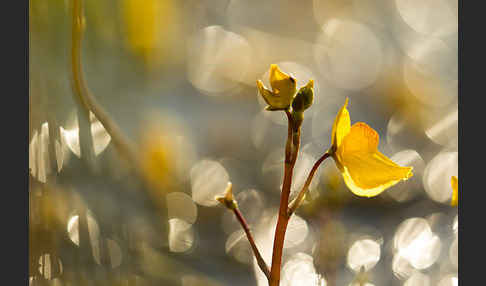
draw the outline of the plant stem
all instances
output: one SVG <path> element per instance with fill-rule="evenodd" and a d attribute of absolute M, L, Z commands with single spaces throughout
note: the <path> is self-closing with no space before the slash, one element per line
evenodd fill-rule
<path fill-rule="evenodd" d="M 89 114 L 89 109 L 82 95 L 82 84 L 81 59 L 80 52 L 81 54 L 82 30 L 82 13 L 83 3 L 76 0 L 71 4 L 73 5 L 72 18 L 72 33 L 71 54 L 72 84 L 73 94 L 78 103 L 77 109 L 78 125 L 78 134 L 81 158 L 92 168 L 96 168 L 94 158 L 95 158 Z"/>
<path fill-rule="evenodd" d="M 267 265 L 261 255 L 256 245 L 247 223 L 243 216 L 237 207 L 233 208 L 233 212 L 243 228 L 246 234 L 248 241 L 249 241 L 254 254 L 257 260 L 257 262 L 260 268 L 267 278 L 268 279 L 270 279 L 270 274 L 269 269 Z"/>
<path fill-rule="evenodd" d="M 73 0 L 72 21 L 72 36 L 71 57 L 72 79 L 72 85 L 74 94 L 80 103 L 81 107 L 85 109 L 88 116 L 88 123 L 89 121 L 89 112 L 90 110 L 101 123 L 113 141 L 114 144 L 120 153 L 132 164 L 129 165 L 136 165 L 138 168 L 138 157 L 132 143 L 123 134 L 117 124 L 113 121 L 109 115 L 97 101 L 91 93 L 87 86 L 82 72 L 81 55 L 81 51 L 85 20 L 84 22 L 83 0 Z"/>
<path fill-rule="evenodd" d="M 272 286 L 278 286 L 280 281 L 280 274 L 284 241 L 289 218 L 287 210 L 292 181 L 292 176 L 300 145 L 300 127 L 294 129 L 294 121 L 289 111 L 286 109 L 286 113 L 289 120 L 289 127 L 288 136 L 286 144 L 284 168 L 284 176 L 277 224 L 275 233 L 273 250 L 271 270 L 269 285 Z"/>
<path fill-rule="evenodd" d="M 285 110 L 288 120 L 288 135 L 286 143 L 285 152 L 285 163 L 290 163 L 292 151 L 292 140 L 289 138 L 292 138 L 292 121 L 293 123 L 291 112 L 290 114 L 289 110 Z"/>
<path fill-rule="evenodd" d="M 316 161 L 309 174 L 306 180 L 304 185 L 298 195 L 291 203 L 289 206 L 288 213 L 289 218 L 296 210 L 300 205 L 305 197 L 306 192 L 307 192 L 314 175 L 320 165 L 326 158 L 330 157 L 330 154 L 326 152 Z"/>

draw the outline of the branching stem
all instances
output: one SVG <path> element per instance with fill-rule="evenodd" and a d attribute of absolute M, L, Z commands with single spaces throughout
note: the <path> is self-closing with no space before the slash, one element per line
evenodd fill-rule
<path fill-rule="evenodd" d="M 237 219 L 243 228 L 245 232 L 254 254 L 257 260 L 257 262 L 260 268 L 267 278 L 268 279 L 270 279 L 270 274 L 269 269 L 258 249 L 255 242 L 248 225 L 246 221 L 241 213 L 237 207 L 232 209 Z"/>
<path fill-rule="evenodd" d="M 326 152 L 316 161 L 311 170 L 302 188 L 297 197 L 293 200 L 289 206 L 288 213 L 289 218 L 296 210 L 300 205 L 304 199 L 309 187 L 312 181 L 314 175 L 320 165 L 324 160 L 330 156 L 330 154 Z"/>
<path fill-rule="evenodd" d="M 290 112 L 286 110 L 286 112 L 289 122 L 288 121 L 289 127 L 288 136 L 286 144 L 284 168 L 284 177 L 279 210 L 277 223 L 274 240 L 272 259 L 271 271 L 269 285 L 272 286 L 278 286 L 280 282 L 280 276 L 283 248 L 286 230 L 290 218 L 288 215 L 288 204 L 292 181 L 292 177 L 293 171 L 298 154 L 300 143 L 300 127 L 294 128 L 294 121 Z"/>

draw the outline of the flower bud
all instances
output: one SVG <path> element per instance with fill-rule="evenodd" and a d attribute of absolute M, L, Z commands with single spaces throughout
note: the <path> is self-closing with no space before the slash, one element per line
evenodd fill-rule
<path fill-rule="evenodd" d="M 227 188 L 226 188 L 224 196 L 220 196 L 216 197 L 216 201 L 217 199 L 221 204 L 225 205 L 228 209 L 232 210 L 238 208 L 237 203 L 233 196 L 232 189 L 232 183 L 230 182 L 228 182 Z"/>
<path fill-rule="evenodd" d="M 266 107 L 266 110 L 285 110 L 289 108 L 295 95 L 296 89 L 296 80 L 292 77 L 281 71 L 277 65 L 272 64 L 270 68 L 270 73 L 269 77 L 272 90 L 267 89 L 259 79 L 257 82 L 257 86 L 260 93 L 265 101 L 269 106 Z"/>
<path fill-rule="evenodd" d="M 313 89 L 314 84 L 313 80 L 309 80 L 308 84 L 300 88 L 292 103 L 292 109 L 296 112 L 302 112 L 311 106 L 313 102 L 314 94 L 314 87 Z"/>

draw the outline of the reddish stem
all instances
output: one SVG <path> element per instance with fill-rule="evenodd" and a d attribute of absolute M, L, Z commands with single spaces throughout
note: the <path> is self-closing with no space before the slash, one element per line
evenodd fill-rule
<path fill-rule="evenodd" d="M 242 226 L 245 232 L 254 254 L 257 260 L 258 264 L 260 268 L 268 279 L 270 279 L 270 274 L 269 270 L 256 245 L 248 225 L 246 221 L 241 213 L 238 208 L 233 208 L 233 211 L 236 217 Z"/>
<path fill-rule="evenodd" d="M 296 210 L 299 207 L 303 200 L 312 180 L 315 173 L 320 165 L 324 160 L 330 156 L 330 154 L 326 152 L 316 161 L 309 174 L 304 184 L 304 185 L 298 195 L 292 202 L 289 207 L 288 212 L 288 216 L 290 217 Z"/>
<path fill-rule="evenodd" d="M 293 127 L 294 122 L 290 113 L 291 112 L 285 111 L 289 120 L 289 127 L 285 153 L 284 172 L 284 178 L 277 224 L 275 232 L 271 269 L 269 285 L 272 286 L 278 286 L 280 281 L 280 276 L 283 248 L 285 236 L 288 223 L 290 217 L 287 211 L 289 198 L 291 187 L 293 170 L 297 159 L 300 143 L 300 128 L 299 126 L 295 132 Z"/>

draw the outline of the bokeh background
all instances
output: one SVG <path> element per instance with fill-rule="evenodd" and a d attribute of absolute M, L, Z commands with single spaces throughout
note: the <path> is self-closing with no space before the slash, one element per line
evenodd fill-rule
<path fill-rule="evenodd" d="M 316 94 L 314 103 L 304 116 L 301 150 L 294 174 L 293 191 L 300 188 L 313 164 L 329 147 L 332 121 L 347 96 L 352 123 L 364 120 L 380 134 L 379 150 L 400 164 L 414 167 L 414 176 L 374 198 L 360 198 L 349 192 L 332 160 L 325 161 L 317 172 L 305 203 L 290 221 L 284 250 L 282 285 L 436 285 L 458 285 L 458 210 L 450 205 L 451 194 L 450 177 L 458 174 L 458 0 L 308 0 L 304 1 L 208 0 L 84 0 L 85 32 L 81 57 L 87 86 L 133 144 L 141 165 L 126 161 L 97 117 L 91 113 L 88 121 L 94 158 L 89 159 L 80 152 L 81 109 L 72 90 L 71 55 L 71 0 L 29 0 L 29 285 L 265 285 L 265 280 L 253 258 L 247 238 L 232 215 L 214 200 L 231 180 L 241 210 L 249 222 L 263 257 L 270 263 L 283 166 L 286 125 L 285 113 L 265 111 L 254 82 L 260 78 L 268 85 L 268 68 L 273 62 L 298 79 L 299 86 L 314 78 Z"/>

